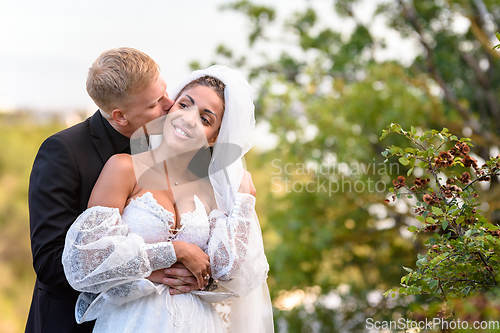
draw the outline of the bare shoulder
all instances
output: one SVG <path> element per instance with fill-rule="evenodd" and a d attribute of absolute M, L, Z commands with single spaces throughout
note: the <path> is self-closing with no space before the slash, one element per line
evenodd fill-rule
<path fill-rule="evenodd" d="M 100 177 L 107 177 L 110 181 L 114 181 L 118 180 L 122 181 L 135 179 L 135 175 L 133 159 L 130 155 L 126 154 L 117 154 L 110 157 L 110 158 L 105 165 L 101 173 Z"/>
<path fill-rule="evenodd" d="M 115 154 L 109 158 L 104 167 L 105 168 L 110 170 L 108 171 L 123 172 L 128 172 L 132 171 L 133 173 L 133 162 L 132 157 L 128 154 Z"/>
<path fill-rule="evenodd" d="M 109 159 L 105 165 L 94 187 L 88 203 L 89 207 L 94 206 L 98 206 L 115 207 L 120 208 L 120 212 L 124 207 L 127 200 L 136 184 L 134 169 L 131 156 L 127 154 L 116 154 Z"/>

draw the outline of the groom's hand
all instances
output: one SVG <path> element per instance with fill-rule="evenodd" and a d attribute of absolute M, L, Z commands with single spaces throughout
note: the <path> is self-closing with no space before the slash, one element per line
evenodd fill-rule
<path fill-rule="evenodd" d="M 247 171 L 245 169 L 244 173 L 238 192 L 250 194 L 254 196 L 255 198 L 256 194 L 256 190 L 252 180 L 251 174 Z"/>
<path fill-rule="evenodd" d="M 197 279 L 193 275 L 182 263 L 176 263 L 169 268 L 165 269 L 161 269 L 153 272 L 148 278 L 152 282 L 160 283 L 170 286 L 170 295 L 180 294 L 199 289 Z"/>

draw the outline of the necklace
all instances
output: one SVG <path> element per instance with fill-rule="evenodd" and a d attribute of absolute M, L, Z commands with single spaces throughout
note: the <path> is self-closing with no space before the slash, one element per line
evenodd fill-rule
<path fill-rule="evenodd" d="M 168 177 L 168 174 L 166 165 L 166 161 L 163 161 L 163 165 L 165 173 L 166 179 L 167 179 L 167 183 L 170 184 Z M 178 186 L 176 185 L 180 184 L 176 181 L 174 184 L 174 186 Z"/>

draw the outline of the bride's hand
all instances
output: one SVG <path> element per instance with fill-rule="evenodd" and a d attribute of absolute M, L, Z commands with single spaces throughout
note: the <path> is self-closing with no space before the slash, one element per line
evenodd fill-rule
<path fill-rule="evenodd" d="M 252 194 L 255 198 L 256 194 L 256 190 L 252 181 L 252 179 L 251 174 L 247 171 L 245 169 L 244 173 L 238 192 L 243 193 Z"/>
<path fill-rule="evenodd" d="M 209 256 L 204 252 L 196 245 L 188 243 L 181 241 L 172 241 L 177 258 L 177 260 L 183 264 L 194 276 L 197 280 L 199 289 L 202 289 L 208 281 L 205 277 L 211 276 Z"/>

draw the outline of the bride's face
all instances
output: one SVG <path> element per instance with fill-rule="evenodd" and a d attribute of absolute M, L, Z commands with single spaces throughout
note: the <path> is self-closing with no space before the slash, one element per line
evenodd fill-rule
<path fill-rule="evenodd" d="M 164 136 L 169 145 L 175 144 L 186 149 L 196 149 L 200 148 L 204 145 L 213 145 L 217 137 L 223 116 L 223 110 L 222 101 L 215 91 L 211 88 L 205 86 L 197 85 L 190 89 L 183 92 L 176 100 L 169 112 L 164 128 Z"/>

